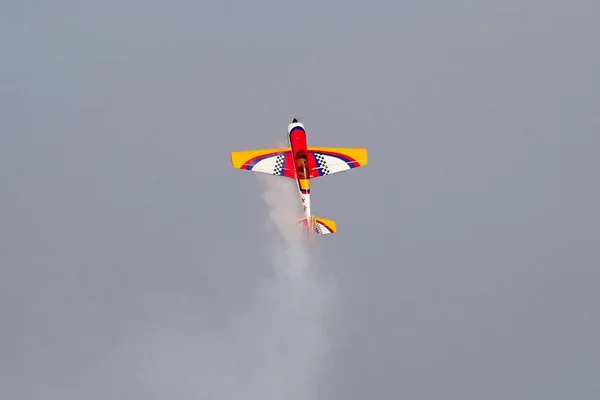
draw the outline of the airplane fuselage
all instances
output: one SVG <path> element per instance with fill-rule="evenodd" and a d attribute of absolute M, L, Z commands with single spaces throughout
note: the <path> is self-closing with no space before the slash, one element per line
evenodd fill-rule
<path fill-rule="evenodd" d="M 313 224 L 310 203 L 310 170 L 308 158 L 308 150 L 306 134 L 305 130 L 302 124 L 294 120 L 288 127 L 288 138 L 294 161 L 296 181 L 300 197 L 301 204 L 309 233 L 313 231 Z"/>
<path fill-rule="evenodd" d="M 324 235 L 337 233 L 337 225 L 335 220 L 315 216 L 311 210 L 311 195 L 310 180 L 366 166 L 368 162 L 368 156 L 367 149 L 361 148 L 308 146 L 306 132 L 303 124 L 294 118 L 288 126 L 288 148 L 271 148 L 234 151 L 230 154 L 232 166 L 237 169 L 288 178 L 296 181 L 300 202 L 303 212 L 303 218 L 296 220 L 296 226 L 302 226 L 302 230 L 308 234 L 311 240 L 316 235 Z"/>

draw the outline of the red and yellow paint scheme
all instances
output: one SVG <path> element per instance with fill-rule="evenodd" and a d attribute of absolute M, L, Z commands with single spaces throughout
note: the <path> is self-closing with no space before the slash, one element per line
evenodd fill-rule
<path fill-rule="evenodd" d="M 306 132 L 303 124 L 294 119 L 288 126 L 288 139 L 289 147 L 240 151 L 231 152 L 231 161 L 234 168 L 285 177 L 296 180 L 304 215 L 297 223 L 307 233 L 326 234 L 336 233 L 337 229 L 335 221 L 313 216 L 311 211 L 310 194 L 310 180 L 324 176 L 368 165 L 368 154 L 366 148 L 308 147 L 307 142 Z"/>

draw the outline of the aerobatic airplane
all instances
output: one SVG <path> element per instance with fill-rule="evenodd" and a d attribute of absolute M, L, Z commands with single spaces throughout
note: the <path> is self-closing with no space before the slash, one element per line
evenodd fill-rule
<path fill-rule="evenodd" d="M 335 173 L 349 170 L 368 165 L 368 154 L 366 149 L 358 148 L 308 147 L 304 125 L 295 118 L 288 126 L 288 147 L 283 148 L 261 149 L 231 152 L 231 161 L 234 168 L 278 176 L 282 176 L 296 180 L 304 215 L 304 217 L 298 220 L 298 225 L 311 236 L 315 233 L 321 235 L 335 233 L 337 230 L 335 221 L 313 216 L 311 212 L 310 195 L 310 180 Z"/>

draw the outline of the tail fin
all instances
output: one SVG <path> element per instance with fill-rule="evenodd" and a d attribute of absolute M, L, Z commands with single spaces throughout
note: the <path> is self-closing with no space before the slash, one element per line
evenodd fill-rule
<path fill-rule="evenodd" d="M 312 219 L 313 231 L 320 235 L 333 234 L 337 232 L 336 221 L 317 217 L 313 216 Z M 304 217 L 297 220 L 297 225 L 304 231 L 309 230 L 307 218 Z"/>

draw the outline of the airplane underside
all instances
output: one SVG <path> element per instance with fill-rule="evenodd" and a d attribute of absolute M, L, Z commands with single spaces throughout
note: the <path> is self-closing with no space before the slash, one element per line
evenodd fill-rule
<path fill-rule="evenodd" d="M 312 214 L 310 194 L 310 180 L 368 165 L 368 154 L 365 148 L 307 147 L 306 134 L 303 124 L 294 119 L 288 126 L 288 147 L 239 151 L 231 152 L 231 161 L 234 168 L 290 178 L 296 180 L 301 204 L 305 216 L 296 222 L 301 229 L 309 234 L 315 233 L 319 235 L 337 233 L 336 221 L 316 217 Z"/>

